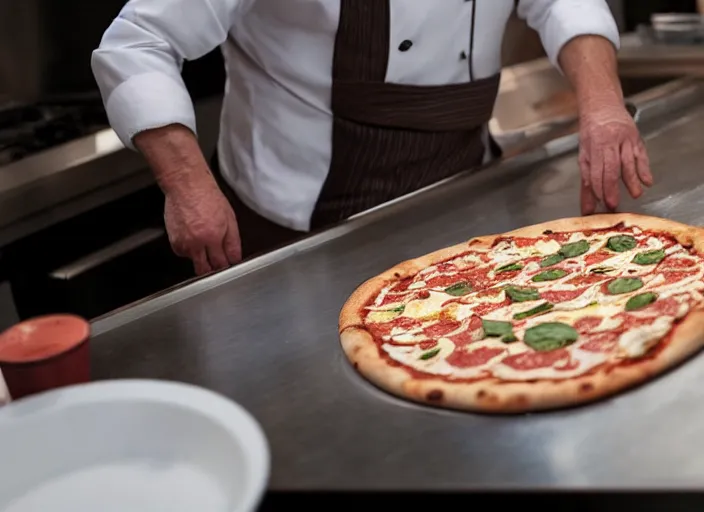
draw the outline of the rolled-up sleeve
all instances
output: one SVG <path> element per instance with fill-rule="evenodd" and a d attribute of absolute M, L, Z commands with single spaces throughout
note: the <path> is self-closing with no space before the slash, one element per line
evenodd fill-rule
<path fill-rule="evenodd" d="M 192 102 L 181 76 L 182 62 L 201 57 L 224 42 L 242 0 L 130 0 L 105 33 L 98 49 L 93 52 L 91 65 L 112 127 L 126 146 L 133 149 L 132 138 L 142 131 L 172 124 L 181 124 L 196 132 L 195 116 Z"/>
<path fill-rule="evenodd" d="M 517 15 L 526 20 L 527 24 L 539 33 L 544 47 L 551 62 L 559 68 L 558 60 L 560 52 L 564 45 L 577 36 L 586 35 L 595 35 L 602 36 L 611 41 L 617 49 L 620 45 L 620 41 L 618 27 L 608 5 L 605 0 L 519 0 Z"/>

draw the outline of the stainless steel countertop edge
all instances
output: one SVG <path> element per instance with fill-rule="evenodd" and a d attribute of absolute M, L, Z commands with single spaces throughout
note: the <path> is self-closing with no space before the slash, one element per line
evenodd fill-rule
<path fill-rule="evenodd" d="M 499 161 L 474 171 L 463 173 L 361 213 L 330 229 L 310 235 L 300 241 L 242 263 L 229 269 L 185 282 L 93 320 L 92 325 L 93 334 L 97 335 L 110 331 L 137 319 L 153 313 L 171 305 L 195 296 L 301 252 L 311 249 L 356 230 L 392 213 L 415 198 L 452 185 L 457 182 L 480 177 L 485 169 L 490 168 L 505 173 L 565 154 L 576 149 L 579 142 L 577 134 L 571 134 L 551 141 L 540 147 L 505 160 Z M 694 78 L 683 78 L 630 97 L 627 102 L 637 107 L 640 123 L 645 122 L 658 116 L 666 104 L 669 111 L 676 105 L 683 105 L 699 96 L 704 96 L 704 82 Z"/>

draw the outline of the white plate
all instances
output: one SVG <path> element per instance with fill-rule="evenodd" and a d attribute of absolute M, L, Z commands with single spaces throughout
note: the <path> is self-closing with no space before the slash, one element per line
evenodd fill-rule
<path fill-rule="evenodd" d="M 269 453 L 265 437 L 255 420 L 238 405 L 210 391 L 184 384 L 144 380 L 123 380 L 98 382 L 56 390 L 15 402 L 0 408 L 0 512 L 247 512 L 255 509 L 266 486 L 269 469 Z"/>

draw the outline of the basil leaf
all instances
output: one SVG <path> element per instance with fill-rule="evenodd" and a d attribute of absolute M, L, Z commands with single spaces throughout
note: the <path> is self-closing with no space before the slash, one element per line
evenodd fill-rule
<path fill-rule="evenodd" d="M 644 292 L 646 293 L 639 294 L 632 297 L 628 300 L 625 306 L 626 311 L 632 311 L 636 310 L 641 309 L 651 304 L 657 300 L 657 294 L 650 292 Z"/>
<path fill-rule="evenodd" d="M 558 253 L 544 257 L 541 261 L 539 265 L 543 268 L 553 266 L 563 261 L 564 261 L 565 257 L 559 253 Z"/>
<path fill-rule="evenodd" d="M 527 287 L 523 288 L 512 286 L 505 287 L 505 291 L 512 301 L 517 302 L 523 302 L 537 300 L 541 298 L 537 289 Z"/>
<path fill-rule="evenodd" d="M 633 249 L 637 246 L 637 242 L 635 238 L 631 236 L 627 235 L 618 235 L 609 238 L 606 245 L 607 248 L 615 252 L 626 252 Z"/>
<path fill-rule="evenodd" d="M 561 249 L 557 252 L 566 258 L 572 258 L 580 256 L 584 254 L 589 251 L 590 246 L 588 241 L 584 240 L 580 240 L 580 241 L 563 245 Z"/>
<path fill-rule="evenodd" d="M 546 302 L 527 311 L 520 313 L 515 314 L 513 318 L 516 320 L 521 320 L 547 312 L 553 309 L 554 306 L 551 304 Z"/>
<path fill-rule="evenodd" d="M 471 284 L 464 282 L 460 282 L 450 286 L 443 291 L 448 294 L 454 296 L 463 296 L 469 294 L 472 290 Z"/>
<path fill-rule="evenodd" d="M 567 271 L 560 269 L 554 269 L 545 271 L 533 276 L 532 281 L 535 282 L 543 282 L 556 280 L 566 276 L 568 273 Z"/>
<path fill-rule="evenodd" d="M 509 272 L 514 271 L 518 271 L 523 269 L 523 265 L 519 263 L 512 263 L 514 264 L 505 265 L 496 269 L 495 272 L 498 273 Z"/>
<path fill-rule="evenodd" d="M 405 309 L 405 304 L 403 304 L 401 305 L 396 307 L 389 310 L 388 311 L 392 312 L 403 313 Z"/>
<path fill-rule="evenodd" d="M 597 267 L 592 269 L 591 270 L 590 268 L 589 273 L 596 274 L 605 274 L 611 272 L 612 272 L 616 269 L 609 267 Z"/>
<path fill-rule="evenodd" d="M 423 360 L 427 360 L 431 359 L 436 356 L 437 356 L 441 349 L 437 348 L 426 352 L 419 357 L 419 359 Z"/>
<path fill-rule="evenodd" d="M 577 331 L 572 327 L 566 324 L 555 322 L 553 323 L 546 323 L 537 325 L 526 330 L 524 338 L 524 343 L 535 350 L 541 352 L 551 351 L 568 346 L 576 342 L 579 336 Z"/>
<path fill-rule="evenodd" d="M 512 343 L 513 343 L 519 340 L 518 339 L 513 333 L 503 336 L 501 339 L 502 342 L 507 344 Z"/>
<path fill-rule="evenodd" d="M 500 337 L 508 335 L 513 333 L 513 325 L 509 322 L 499 321 L 495 321 L 482 319 L 483 329 L 487 337 Z"/>
<path fill-rule="evenodd" d="M 621 294 L 629 293 L 637 290 L 643 287 L 644 284 L 640 278 L 618 278 L 608 283 L 607 288 L 610 294 L 614 295 Z"/>
<path fill-rule="evenodd" d="M 666 254 L 664 250 L 658 249 L 659 250 L 654 250 L 637 254 L 635 256 L 632 261 L 634 263 L 640 265 L 651 265 L 656 264 L 660 262 L 665 258 Z"/>

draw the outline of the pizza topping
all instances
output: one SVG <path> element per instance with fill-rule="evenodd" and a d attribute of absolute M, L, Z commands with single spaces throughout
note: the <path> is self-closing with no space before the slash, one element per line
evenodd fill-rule
<path fill-rule="evenodd" d="M 560 269 L 552 269 L 540 273 L 532 277 L 532 282 L 543 282 L 556 280 L 564 277 L 569 274 L 567 271 Z"/>
<path fill-rule="evenodd" d="M 551 367 L 557 363 L 570 360 L 570 356 L 568 351 L 564 349 L 560 349 L 549 352 L 527 352 L 520 354 L 508 356 L 501 363 L 513 369 L 521 371 L 528 371 L 538 369 Z"/>
<path fill-rule="evenodd" d="M 510 322 L 498 321 L 483 319 L 482 321 L 485 334 L 488 337 L 499 337 L 505 343 L 512 343 L 518 340 L 513 331 L 513 327 Z"/>
<path fill-rule="evenodd" d="M 484 365 L 493 359 L 505 353 L 505 349 L 482 347 L 474 350 L 455 350 L 446 360 L 448 364 L 460 368 L 466 368 L 480 366 Z"/>
<path fill-rule="evenodd" d="M 639 294 L 632 297 L 628 300 L 625 306 L 626 311 L 632 311 L 644 308 L 657 300 L 657 294 L 650 292 L 644 292 L 646 293 Z"/>
<path fill-rule="evenodd" d="M 571 290 L 567 290 L 545 291 L 541 292 L 541 297 L 548 302 L 555 304 L 570 301 L 575 299 L 582 295 L 588 288 L 583 288 L 581 289 Z"/>
<path fill-rule="evenodd" d="M 574 328 L 566 324 L 557 322 L 550 322 L 537 325 L 526 330 L 524 338 L 524 343 L 535 350 L 541 352 L 551 351 L 571 345 L 577 341 L 579 334 Z"/>
<path fill-rule="evenodd" d="M 666 255 L 663 249 L 656 250 L 640 253 L 635 256 L 632 261 L 634 264 L 641 265 L 652 265 L 656 264 L 660 262 L 664 259 Z"/>
<path fill-rule="evenodd" d="M 540 295 L 537 289 L 533 288 L 525 287 L 521 287 L 509 286 L 505 288 L 506 295 L 507 294 L 513 302 L 524 302 L 536 300 L 540 299 Z"/>
<path fill-rule="evenodd" d="M 599 250 L 586 256 L 584 262 L 587 267 L 599 264 L 606 260 L 612 258 L 613 254 L 607 251 L 603 250 Z"/>
<path fill-rule="evenodd" d="M 540 262 L 540 266 L 544 268 L 553 266 L 558 264 L 565 260 L 565 258 L 561 253 L 557 253 L 544 257 Z"/>
<path fill-rule="evenodd" d="M 656 319 L 652 324 L 634 328 L 624 332 L 619 339 L 618 346 L 624 356 L 630 358 L 637 358 L 646 355 L 655 344 L 670 331 L 673 321 L 671 317 L 663 316 Z"/>
<path fill-rule="evenodd" d="M 596 334 L 590 335 L 585 343 L 581 344 L 579 348 L 589 352 L 611 352 L 616 346 L 620 335 L 616 332 L 605 332 Z"/>
<path fill-rule="evenodd" d="M 559 252 L 564 258 L 574 258 L 582 255 L 588 252 L 590 248 L 590 243 L 586 240 L 579 240 L 579 241 L 570 243 L 563 245 Z"/>
<path fill-rule="evenodd" d="M 422 360 L 427 360 L 431 359 L 439 354 L 441 350 L 441 348 L 436 348 L 434 349 L 429 351 L 422 354 L 419 358 Z"/>
<path fill-rule="evenodd" d="M 669 235 L 620 226 L 604 230 L 545 234 L 541 237 L 505 237 L 497 240 L 491 249 L 474 250 L 422 270 L 414 277 L 397 277 L 398 281 L 389 283 L 366 307 L 364 324 L 385 353 L 398 362 L 425 373 L 459 379 L 473 379 L 490 375 L 503 380 L 561 379 L 579 376 L 603 363 L 616 364 L 623 358 L 638 358 L 646 354 L 670 332 L 675 321 L 704 302 L 704 260 L 693 248 L 685 248 Z"/>
<path fill-rule="evenodd" d="M 454 296 L 463 296 L 468 294 L 472 292 L 472 287 L 469 283 L 465 282 L 459 282 L 447 287 L 444 291 L 448 294 Z"/>
<path fill-rule="evenodd" d="M 519 271 L 523 269 L 523 265 L 519 263 L 512 263 L 514 264 L 510 264 L 502 266 L 496 269 L 495 271 L 497 274 L 501 273 Z"/>
<path fill-rule="evenodd" d="M 601 317 L 591 316 L 587 316 L 581 318 L 574 323 L 574 327 L 576 331 L 580 334 L 585 334 L 592 331 L 601 325 L 603 319 Z"/>
<path fill-rule="evenodd" d="M 427 327 L 423 330 L 424 334 L 431 338 L 443 337 L 460 329 L 462 326 L 461 322 L 455 321 L 441 321 L 431 325 Z"/>
<path fill-rule="evenodd" d="M 637 247 L 637 242 L 635 238 L 631 236 L 627 235 L 618 235 L 609 238 L 606 247 L 611 250 L 615 252 L 626 252 L 632 250 Z"/>
<path fill-rule="evenodd" d="M 546 302 L 529 310 L 519 313 L 518 313 L 513 316 L 514 320 L 522 320 L 530 317 L 539 315 L 547 312 L 553 309 L 555 307 L 551 304 Z"/>
<path fill-rule="evenodd" d="M 639 278 L 618 278 L 608 283 L 607 290 L 610 294 L 614 295 L 630 293 L 635 291 L 643 287 L 644 285 L 643 281 Z"/>

